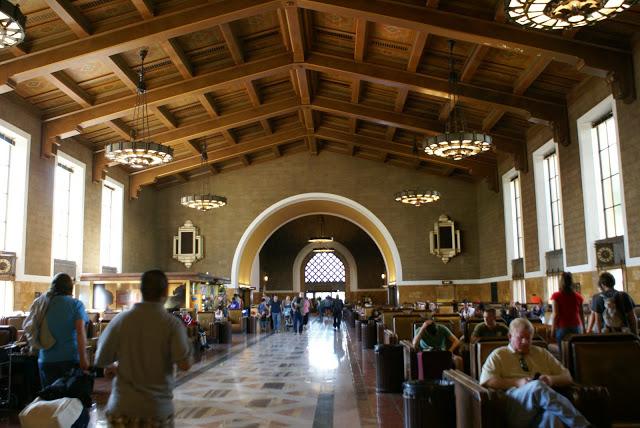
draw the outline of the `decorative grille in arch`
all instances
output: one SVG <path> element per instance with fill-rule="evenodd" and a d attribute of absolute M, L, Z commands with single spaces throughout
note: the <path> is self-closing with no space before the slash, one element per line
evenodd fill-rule
<path fill-rule="evenodd" d="M 333 283 L 337 282 L 346 283 L 346 278 L 345 267 L 342 261 L 333 253 L 316 253 L 308 262 L 305 268 L 305 283 Z"/>

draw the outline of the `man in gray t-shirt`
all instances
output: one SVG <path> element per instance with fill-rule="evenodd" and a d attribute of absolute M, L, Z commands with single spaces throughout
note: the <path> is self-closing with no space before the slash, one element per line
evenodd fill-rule
<path fill-rule="evenodd" d="M 116 316 L 101 335 L 99 340 L 95 365 L 105 368 L 105 373 L 115 373 L 107 409 L 109 420 L 117 425 L 125 425 L 136 422 L 156 422 L 162 425 L 172 425 L 173 413 L 174 363 L 180 370 L 188 370 L 191 366 L 191 347 L 187 337 L 186 329 L 180 319 L 166 312 L 163 305 L 167 297 L 168 283 L 166 275 L 157 269 L 143 273 L 141 281 L 142 303 L 138 303 L 131 309 Z"/>

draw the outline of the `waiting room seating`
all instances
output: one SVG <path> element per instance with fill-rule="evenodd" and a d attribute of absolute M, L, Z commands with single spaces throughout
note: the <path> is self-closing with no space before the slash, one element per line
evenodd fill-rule
<path fill-rule="evenodd" d="M 403 355 L 405 380 L 424 380 L 420 375 L 420 365 L 423 365 L 423 372 L 428 374 L 426 379 L 439 378 L 441 377 L 433 377 L 432 373 L 440 373 L 444 370 L 451 368 L 451 353 L 446 350 L 449 360 L 436 356 L 423 356 L 419 357 L 420 351 L 413 346 L 413 339 L 420 329 L 424 321 L 421 319 L 413 322 L 413 333 L 410 339 L 399 341 L 403 346 Z M 453 324 L 450 320 L 438 321 L 438 322 L 451 330 L 453 329 Z M 427 364 L 431 367 L 426 368 Z"/>
<path fill-rule="evenodd" d="M 240 309 L 229 309 L 228 312 L 228 321 L 230 321 L 232 325 L 232 333 L 241 333 L 242 331 L 242 325 L 241 321 L 242 315 L 242 310 Z"/>
<path fill-rule="evenodd" d="M 595 334 L 573 335 L 565 339 L 562 344 L 563 362 L 570 371 L 576 383 L 589 386 L 602 386 L 607 388 L 610 396 L 609 408 L 613 421 L 613 426 L 640 426 L 640 408 L 637 401 L 637 387 L 640 383 L 640 368 L 637 363 L 640 359 L 640 340 L 636 335 L 620 333 L 621 334 Z M 601 407 L 606 407 L 605 403 L 601 403 Z"/>
<path fill-rule="evenodd" d="M 0 325 L 0 346 L 6 345 L 16 341 L 17 339 L 17 330 L 14 326 L 4 325 Z"/>
<path fill-rule="evenodd" d="M 456 427 L 461 428 L 502 428 L 507 426 L 507 419 L 503 411 L 506 401 L 505 392 L 483 387 L 478 382 L 459 370 L 448 370 L 443 373 L 443 378 L 454 382 L 456 406 Z M 570 400 L 579 411 L 596 427 L 609 427 L 610 417 L 602 403 L 608 399 L 608 394 L 606 388 L 600 387 L 591 387 L 574 384 L 567 387 L 556 389 Z"/>
<path fill-rule="evenodd" d="M 481 368 L 484 363 L 493 350 L 497 349 L 498 347 L 505 346 L 509 343 L 507 339 L 485 338 L 481 338 L 470 346 L 470 370 L 471 376 L 475 381 L 479 380 Z M 547 347 L 547 343 L 538 339 L 534 339 L 532 342 L 533 345 L 542 347 L 546 349 Z"/>

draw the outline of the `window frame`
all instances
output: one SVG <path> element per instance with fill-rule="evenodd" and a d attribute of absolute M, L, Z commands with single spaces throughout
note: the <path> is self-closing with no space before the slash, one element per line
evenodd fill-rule
<path fill-rule="evenodd" d="M 105 266 L 114 267 L 120 272 L 122 272 L 122 267 L 124 244 L 124 185 L 121 183 L 107 176 L 101 183 L 101 210 L 100 243 L 100 269 Z M 117 249 L 119 256 L 117 262 L 114 264 L 105 264 L 107 261 L 103 253 L 104 247 L 103 243 L 104 235 L 104 203 L 105 187 L 112 190 L 111 195 L 113 197 L 115 193 L 120 195 L 120 216 L 118 236 L 119 249 Z M 113 221 L 112 217 L 113 213 L 113 199 L 110 205 L 111 210 L 110 217 L 110 225 L 113 225 Z M 113 244 L 112 239 L 114 234 L 110 233 L 109 246 L 111 252 Z M 109 262 L 113 261 L 110 255 L 108 263 Z M 110 231 L 112 230 L 110 226 Z"/>

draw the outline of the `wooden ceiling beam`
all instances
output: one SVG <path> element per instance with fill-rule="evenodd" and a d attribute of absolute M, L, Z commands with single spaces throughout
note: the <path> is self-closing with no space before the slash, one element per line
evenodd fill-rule
<path fill-rule="evenodd" d="M 308 68 L 314 71 L 340 73 L 346 78 L 351 79 L 357 78 L 391 87 L 405 87 L 413 91 L 444 99 L 449 99 L 449 83 L 446 79 L 411 73 L 373 64 L 361 64 L 350 60 L 313 53 L 306 62 Z M 459 83 L 459 99 L 464 102 L 502 107 L 521 115 L 529 113 L 534 117 L 548 121 L 567 121 L 567 112 L 566 101 L 561 99 L 553 100 L 521 96 L 466 83 Z"/>
<path fill-rule="evenodd" d="M 482 124 L 482 128 L 483 132 L 489 132 L 497 123 L 501 119 L 505 113 L 504 109 L 497 108 L 493 108 L 487 115 L 483 120 Z"/>
<path fill-rule="evenodd" d="M 303 62 L 305 59 L 305 44 L 303 38 L 303 29 L 300 16 L 300 8 L 293 6 L 286 6 L 285 9 L 286 20 L 288 25 L 288 31 L 293 54 L 293 58 L 295 62 Z"/>
<path fill-rule="evenodd" d="M 318 143 L 314 135 L 308 135 L 306 136 L 305 137 L 305 142 L 311 155 L 316 156 L 319 154 L 319 150 Z"/>
<path fill-rule="evenodd" d="M 460 82 L 469 82 L 473 76 L 476 72 L 479 66 L 486 55 L 490 48 L 484 45 L 476 45 L 473 50 L 471 54 L 467 59 L 463 67 L 460 77 Z"/>
<path fill-rule="evenodd" d="M 93 31 L 91 24 L 87 18 L 82 14 L 74 4 L 67 0 L 45 0 L 45 2 L 72 31 L 78 38 L 83 38 L 91 35 Z"/>
<path fill-rule="evenodd" d="M 132 70 L 125 61 L 120 55 L 116 54 L 117 55 L 108 56 L 103 59 L 104 64 L 111 69 L 118 78 L 133 92 L 137 92 L 137 87 L 138 77 L 137 73 Z"/>
<path fill-rule="evenodd" d="M 84 107 L 88 107 L 92 106 L 94 101 L 92 96 L 83 89 L 67 74 L 63 71 L 59 71 L 47 76 L 49 81 L 74 101 Z"/>
<path fill-rule="evenodd" d="M 416 72 L 421 60 L 423 52 L 427 42 L 428 38 L 428 33 L 421 31 L 416 31 L 414 40 L 411 49 L 410 53 L 407 67 L 407 71 L 412 72 Z"/>
<path fill-rule="evenodd" d="M 396 97 L 394 110 L 397 112 L 403 112 L 406 101 L 408 96 L 408 92 L 409 92 L 407 87 L 400 87 L 397 92 L 397 96 Z"/>
<path fill-rule="evenodd" d="M 635 98 L 633 59 L 630 49 L 623 49 L 567 38 L 549 32 L 533 31 L 515 26 L 431 8 L 422 8 L 400 3 L 390 3 L 379 0 L 297 0 L 298 6 L 316 11 L 357 18 L 362 18 L 375 22 L 430 33 L 442 37 L 480 44 L 530 55 L 545 54 L 553 57 L 557 61 L 564 62 L 577 67 L 580 71 L 600 77 L 610 76 L 614 82 L 614 96 L 629 102 Z"/>
<path fill-rule="evenodd" d="M 155 14 L 154 7 L 154 0 L 131 0 L 133 5 L 136 9 L 143 19 L 147 20 L 153 18 Z"/>
<path fill-rule="evenodd" d="M 149 105 L 148 107 L 149 109 L 157 119 L 161 121 L 164 126 L 169 129 L 174 129 L 178 127 L 178 123 L 176 119 L 167 108 L 163 106 Z"/>
<path fill-rule="evenodd" d="M 269 119 L 263 119 L 259 121 L 266 135 L 269 135 L 273 133 L 273 130 L 270 124 Z"/>
<path fill-rule="evenodd" d="M 106 31 L 52 48 L 43 49 L 25 56 L 6 61 L 0 69 L 0 87 L 5 93 L 10 78 L 17 83 L 65 69 L 97 59 L 137 49 L 143 46 L 155 44 L 160 41 L 207 29 L 220 24 L 265 13 L 274 10 L 281 5 L 280 1 L 272 0 L 236 0 L 212 3 L 207 2 L 191 7 L 187 7 L 175 13 L 164 14 L 148 20 Z"/>
<path fill-rule="evenodd" d="M 307 70 L 303 67 L 295 67 L 294 71 L 295 75 L 296 84 L 299 92 L 301 104 L 306 105 L 310 104 L 312 99 L 311 92 Z"/>
<path fill-rule="evenodd" d="M 438 8 L 439 4 L 439 0 L 426 0 L 426 6 L 432 8 Z"/>
<path fill-rule="evenodd" d="M 239 64 L 244 62 L 244 56 L 239 41 L 231 28 L 229 23 L 224 23 L 219 26 L 220 30 L 228 48 L 232 58 L 235 64 Z"/>
<path fill-rule="evenodd" d="M 207 151 L 207 164 L 215 163 L 232 159 L 244 154 L 249 154 L 253 152 L 270 148 L 288 142 L 303 139 L 307 133 L 301 128 L 278 132 L 266 137 L 259 138 L 236 145 Z M 145 169 L 144 171 L 136 172 L 130 175 L 130 198 L 137 198 L 139 192 L 142 186 L 153 184 L 157 178 L 171 175 L 199 167 L 202 163 L 201 155 L 194 155 L 185 158 L 176 160 L 168 164 L 152 168 Z"/>
<path fill-rule="evenodd" d="M 442 133 L 442 126 L 440 122 L 436 120 L 431 120 L 421 117 L 383 110 L 367 106 L 361 104 L 357 105 L 336 100 L 318 97 L 312 104 L 314 110 L 347 116 L 349 119 L 355 118 L 372 122 L 380 125 L 393 126 L 415 132 L 431 136 Z M 519 149 L 524 144 L 524 140 L 515 139 L 511 137 L 501 134 L 493 135 L 493 140 L 497 150 L 503 151 L 509 153 Z"/>
<path fill-rule="evenodd" d="M 284 8 L 279 8 L 277 11 L 280 32 L 283 43 L 287 52 L 291 52 L 292 49 L 291 44 L 291 39 L 289 33 L 286 14 Z"/>
<path fill-rule="evenodd" d="M 513 88 L 513 93 L 517 95 L 523 95 L 526 91 L 547 67 L 551 62 L 553 58 L 543 55 L 533 57 L 524 70 L 518 77 L 515 82 Z"/>
<path fill-rule="evenodd" d="M 216 174 L 220 173 L 220 169 L 216 166 L 213 164 L 208 164 L 209 171 L 210 171 L 212 175 L 216 175 Z"/>
<path fill-rule="evenodd" d="M 215 105 L 215 102 L 212 95 L 208 93 L 203 94 L 196 95 L 198 100 L 208 113 L 210 117 L 215 118 L 220 116 Z"/>
<path fill-rule="evenodd" d="M 503 23 L 506 21 L 505 9 L 504 4 L 504 0 L 499 0 L 496 2 L 496 6 L 494 16 L 494 21 L 498 22 Z"/>
<path fill-rule="evenodd" d="M 307 133 L 308 133 L 312 134 L 315 130 L 316 128 L 314 118 L 313 110 L 307 106 L 303 107 L 302 108 L 303 123 Z"/>
<path fill-rule="evenodd" d="M 357 18 L 355 24 L 356 28 L 355 33 L 355 40 L 354 57 L 355 61 L 359 62 L 363 62 L 366 54 L 367 35 L 367 29 L 368 23 L 366 19 L 362 18 Z"/>
<path fill-rule="evenodd" d="M 201 155 L 202 151 L 202 148 L 200 144 L 199 144 L 194 140 L 190 139 L 186 141 L 186 145 L 192 154 L 197 155 Z"/>
<path fill-rule="evenodd" d="M 179 44 L 177 40 L 173 39 L 159 41 L 159 45 L 168 56 L 171 61 L 178 70 L 180 74 L 184 79 L 188 79 L 194 76 L 193 68 L 186 54 Z"/>
<path fill-rule="evenodd" d="M 351 86 L 351 102 L 356 104 L 360 102 L 359 101 L 361 90 L 361 85 L 362 81 L 357 78 L 352 81 Z"/>
<path fill-rule="evenodd" d="M 264 104 L 259 107 L 231 113 L 215 118 L 182 126 L 178 128 L 151 135 L 155 142 L 162 144 L 167 144 L 172 145 L 177 143 L 210 135 L 234 128 L 250 124 L 273 117 L 294 112 L 299 109 L 299 103 L 294 99 L 290 99 Z"/>
<path fill-rule="evenodd" d="M 228 69 L 207 73 L 190 79 L 151 89 L 147 91 L 147 100 L 148 104 L 162 105 L 177 99 L 183 98 L 188 95 L 195 96 L 205 94 L 214 90 L 231 86 L 237 86 L 247 80 L 252 80 L 279 73 L 286 72 L 290 65 L 290 57 L 286 54 L 267 59 L 243 64 Z M 95 125 L 105 121 L 124 116 L 135 107 L 136 96 L 132 94 L 125 97 L 105 102 L 95 106 L 53 118 L 48 119 L 45 126 L 46 138 L 52 138 L 59 135 L 64 138 L 78 134 L 78 125 L 82 128 Z"/>
<path fill-rule="evenodd" d="M 245 154 L 241 155 L 240 154 L 240 159 L 244 166 L 246 166 L 246 167 L 251 165 L 251 161 L 247 155 Z"/>
<path fill-rule="evenodd" d="M 282 156 L 282 153 L 279 147 L 280 146 L 274 146 L 273 148 L 272 146 L 272 151 L 275 157 L 277 158 Z"/>
<path fill-rule="evenodd" d="M 250 101 L 253 106 L 256 107 L 260 105 L 261 101 L 253 81 L 247 81 L 243 83 Z"/>
<path fill-rule="evenodd" d="M 438 120 L 441 122 L 445 122 L 448 120 L 451 113 L 455 107 L 455 102 L 451 99 L 450 99 L 444 103 L 441 107 L 439 114 Z"/>
<path fill-rule="evenodd" d="M 237 140 L 235 136 L 233 134 L 230 129 L 222 129 L 221 132 L 222 135 L 229 145 L 233 145 L 237 144 Z"/>
<path fill-rule="evenodd" d="M 99 183 L 106 178 L 106 174 L 109 162 L 105 156 L 104 151 L 93 153 L 92 160 L 92 181 L 95 183 Z"/>
<path fill-rule="evenodd" d="M 465 170 L 470 170 L 473 168 L 487 166 L 487 164 L 480 163 L 473 159 L 466 159 L 462 161 L 455 161 L 428 155 L 421 151 L 416 155 L 413 152 L 413 148 L 409 145 L 395 142 L 391 143 L 385 140 L 356 134 L 342 132 L 324 127 L 321 127 L 315 134 L 317 138 L 340 142 L 351 145 L 365 147 L 383 153 L 398 156 L 415 160 L 418 155 L 418 160 L 424 160 L 435 164 L 449 166 L 456 166 Z"/>
<path fill-rule="evenodd" d="M 116 119 L 106 122 L 106 125 L 116 133 L 121 139 L 125 140 L 129 140 L 131 137 L 131 128 L 120 119 Z"/>

